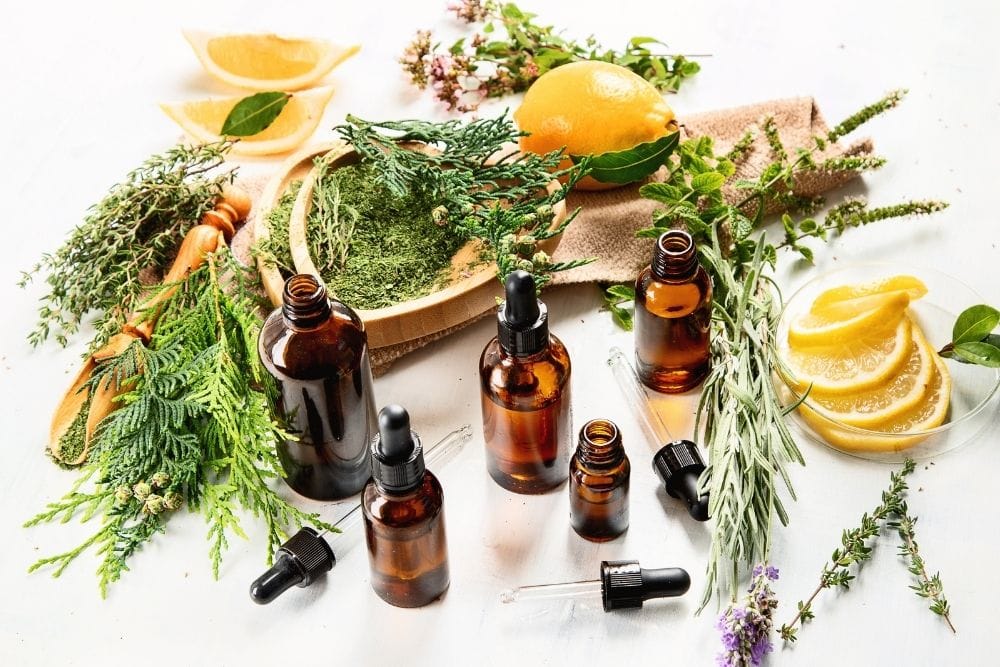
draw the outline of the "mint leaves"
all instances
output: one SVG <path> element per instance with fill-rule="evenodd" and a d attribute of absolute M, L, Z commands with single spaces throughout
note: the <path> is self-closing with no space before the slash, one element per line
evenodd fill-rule
<path fill-rule="evenodd" d="M 242 99 L 235 105 L 226 118 L 219 134 L 229 137 L 242 137 L 255 135 L 261 132 L 271 125 L 291 98 L 291 94 L 283 92 L 261 92 Z"/>
<path fill-rule="evenodd" d="M 1000 311 L 984 303 L 968 308 L 959 315 L 953 328 L 952 340 L 938 352 L 941 356 L 962 362 L 996 368 L 1000 368 L 1000 336 L 991 333 L 1000 323 Z"/>

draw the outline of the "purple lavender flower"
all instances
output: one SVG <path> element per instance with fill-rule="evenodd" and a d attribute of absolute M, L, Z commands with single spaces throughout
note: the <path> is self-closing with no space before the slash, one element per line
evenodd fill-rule
<path fill-rule="evenodd" d="M 778 569 L 765 564 L 754 567 L 752 573 L 753 577 L 745 601 L 745 606 L 739 607 L 734 604 L 725 610 L 716 623 L 716 628 L 720 630 L 723 649 L 717 656 L 717 664 L 721 667 L 759 667 L 766 655 L 772 651 L 773 647 L 769 637 L 773 624 L 772 617 L 778 603 L 770 586 L 771 582 L 778 579 Z"/>

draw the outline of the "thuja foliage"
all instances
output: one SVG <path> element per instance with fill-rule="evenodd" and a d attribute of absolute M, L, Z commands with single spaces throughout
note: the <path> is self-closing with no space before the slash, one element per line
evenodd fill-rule
<path fill-rule="evenodd" d="M 186 505 L 190 511 L 202 513 L 206 521 L 211 565 L 216 576 L 232 535 L 245 537 L 238 514 L 243 510 L 262 520 L 267 528 L 267 559 L 287 536 L 288 529 L 307 523 L 326 527 L 315 515 L 305 513 L 288 504 L 271 488 L 281 469 L 274 450 L 275 440 L 286 437 L 271 415 L 277 387 L 261 365 L 255 350 L 260 321 L 249 275 L 226 248 L 208 256 L 206 263 L 187 277 L 167 299 L 148 347 L 138 341 L 99 368 L 90 382 L 92 387 L 109 383 L 121 389 L 120 406 L 98 426 L 89 459 L 69 492 L 26 523 L 30 526 L 53 521 L 67 522 L 75 517 L 100 523 L 96 531 L 76 548 L 38 560 L 30 570 L 51 567 L 55 577 L 87 549 L 95 549 L 99 560 L 97 574 L 102 595 L 128 569 L 131 556 L 158 533 L 172 514 Z"/>
<path fill-rule="evenodd" d="M 555 206 L 564 200 L 571 187 L 585 174 L 589 164 L 587 159 L 565 170 L 557 169 L 564 157 L 561 150 L 542 155 L 509 151 L 497 157 L 498 152 L 522 136 L 506 113 L 500 117 L 463 122 L 455 120 L 438 123 L 416 120 L 373 122 L 349 116 L 346 123 L 336 128 L 341 135 L 362 157 L 363 162 L 371 165 L 378 181 L 398 198 L 421 194 L 434 202 L 432 214 L 436 223 L 452 225 L 465 237 L 478 239 L 488 248 L 497 265 L 501 281 L 511 270 L 522 269 L 534 272 L 539 287 L 551 279 L 552 273 L 573 268 L 591 260 L 583 259 L 555 262 L 538 246 L 540 242 L 560 234 L 578 213 L 572 211 L 561 224 L 553 225 Z M 432 148 L 428 151 L 410 149 L 407 142 L 418 142 Z M 546 189 L 559 177 L 566 182 L 550 190 Z"/>

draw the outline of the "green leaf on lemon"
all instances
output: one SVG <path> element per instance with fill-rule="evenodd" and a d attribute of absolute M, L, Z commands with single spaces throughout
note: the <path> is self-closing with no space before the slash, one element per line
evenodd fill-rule
<path fill-rule="evenodd" d="M 284 92 L 261 92 L 245 98 L 239 101 L 228 114 L 223 124 L 220 134 L 224 136 L 241 137 L 256 135 L 271 125 L 281 112 L 292 95 Z"/>
<path fill-rule="evenodd" d="M 625 184 L 639 180 L 655 172 L 666 160 L 679 143 L 679 132 L 673 132 L 654 141 L 640 144 L 626 150 L 602 153 L 591 156 L 589 175 L 596 180 L 604 183 Z M 585 157 L 572 155 L 571 159 L 577 164 Z"/>

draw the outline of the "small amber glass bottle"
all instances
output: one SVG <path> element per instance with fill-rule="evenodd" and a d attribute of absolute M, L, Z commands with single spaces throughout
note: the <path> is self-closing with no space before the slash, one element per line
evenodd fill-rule
<path fill-rule="evenodd" d="M 698 262 L 696 248 L 692 238 L 686 231 L 672 230 L 661 235 L 655 245 L 652 263 L 638 275 L 635 292 L 635 345 L 638 376 L 645 385 L 659 392 L 680 393 L 696 387 L 706 376 L 710 367 L 709 335 L 712 304 L 712 287 L 710 278 Z"/>
<path fill-rule="evenodd" d="M 570 359 L 566 348 L 557 337 L 549 333 L 546 306 L 536 298 L 534 278 L 525 271 L 514 271 L 505 282 L 506 299 L 498 311 L 498 336 L 487 344 L 480 361 L 481 400 L 487 464 L 490 475 L 501 487 L 517 493 L 532 494 L 543 493 L 561 484 L 567 477 L 572 434 L 570 403 Z"/>
<path fill-rule="evenodd" d="M 343 303 L 328 298 L 325 288 L 315 276 L 302 274 L 291 277 L 285 284 L 282 307 L 272 312 L 265 322 L 259 338 L 259 353 L 265 367 L 279 382 L 282 411 L 297 438 L 278 443 L 277 452 L 286 475 L 285 480 L 294 491 L 314 500 L 334 500 L 358 493 L 369 478 L 368 446 L 374 430 L 375 408 L 366 334 L 362 322 L 355 312 Z"/>
<path fill-rule="evenodd" d="M 592 541 L 601 542 L 616 538 L 627 530 L 629 523 L 628 497 L 630 474 L 630 463 L 625 453 L 619 431 L 613 422 L 603 419 L 597 419 L 586 423 L 580 432 L 578 446 L 570 464 L 570 481 L 569 485 L 571 526 L 580 536 Z"/>
<path fill-rule="evenodd" d="M 450 584 L 442 489 L 438 480 L 425 466 L 422 446 L 418 436 L 410 430 L 409 414 L 400 405 L 389 405 L 379 413 L 379 434 L 371 444 L 372 480 L 365 486 L 361 504 L 363 512 L 373 589 L 386 602 L 398 607 L 419 607 L 429 604 L 445 593 Z"/>

